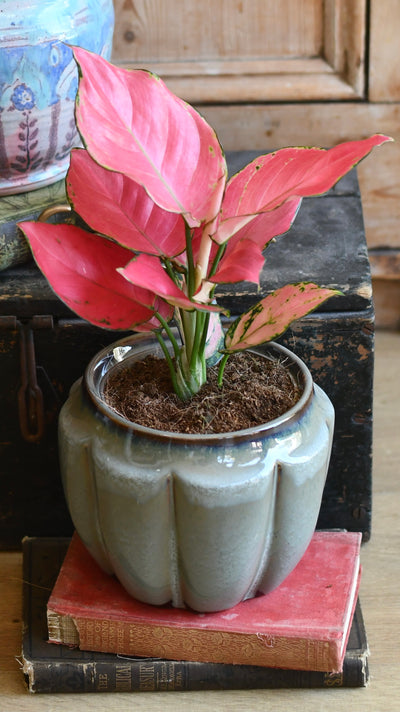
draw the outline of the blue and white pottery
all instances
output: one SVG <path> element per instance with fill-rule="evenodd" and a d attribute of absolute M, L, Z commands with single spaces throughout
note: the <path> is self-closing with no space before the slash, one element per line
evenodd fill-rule
<path fill-rule="evenodd" d="M 15 194 L 48 185 L 64 177 L 68 168 L 70 149 L 79 143 L 74 118 L 74 103 L 77 89 L 78 73 L 69 44 L 83 47 L 110 59 L 114 24 L 113 0 L 0 0 L 0 195 Z"/>
<path fill-rule="evenodd" d="M 85 545 L 103 569 L 116 575 L 128 592 L 138 600 L 158 605 L 170 602 L 176 607 L 187 606 L 199 612 L 227 609 L 259 593 L 266 593 L 278 586 L 294 568 L 306 551 L 317 522 L 330 456 L 334 418 L 333 406 L 323 391 L 313 383 L 310 372 L 302 361 L 282 346 L 272 343 L 253 350 L 266 357 L 284 359 L 303 389 L 299 403 L 280 417 L 256 428 L 216 435 L 179 434 L 154 430 L 130 422 L 118 415 L 103 402 L 102 391 L 105 376 L 112 369 L 128 366 L 150 353 L 162 354 L 153 336 L 143 334 L 124 339 L 104 349 L 89 364 L 83 379 L 75 383 L 60 415 L 60 458 L 65 495 L 74 524 Z"/>

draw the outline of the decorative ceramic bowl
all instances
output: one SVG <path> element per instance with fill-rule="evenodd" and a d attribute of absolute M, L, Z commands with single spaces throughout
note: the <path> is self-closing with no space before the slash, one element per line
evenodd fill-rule
<path fill-rule="evenodd" d="M 74 103 L 77 89 L 78 73 L 69 44 L 84 47 L 110 59 L 114 24 L 113 0 L 16 0 L 0 0 L 0 195 L 19 193 L 50 184 L 64 177 L 68 168 L 70 149 L 79 142 L 74 119 Z"/>
<path fill-rule="evenodd" d="M 90 362 L 83 380 L 74 385 L 60 416 L 60 453 L 63 482 L 70 513 L 80 537 L 103 569 L 116 575 L 127 590 L 139 600 L 154 604 L 186 605 L 198 611 L 210 611 L 230 608 L 242 600 L 271 590 L 280 584 L 297 564 L 308 546 L 316 525 L 330 456 L 334 414 L 329 398 L 312 381 L 310 373 L 302 361 L 282 346 L 270 344 L 253 350 L 269 358 L 283 358 L 304 390 L 296 406 L 280 417 L 261 426 L 242 431 L 213 435 L 178 434 L 154 430 L 131 423 L 111 410 L 101 398 L 105 375 L 112 369 L 124 367 L 151 353 L 162 355 L 153 335 L 137 335 L 108 346 Z"/>

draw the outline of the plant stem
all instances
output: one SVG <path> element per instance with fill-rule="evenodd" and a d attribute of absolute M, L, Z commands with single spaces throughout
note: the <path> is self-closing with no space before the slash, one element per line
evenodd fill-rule
<path fill-rule="evenodd" d="M 220 244 L 218 250 L 214 258 L 208 277 L 213 277 L 217 269 L 219 263 L 225 251 L 226 247 L 226 243 Z"/>
<path fill-rule="evenodd" d="M 204 323 L 201 340 L 200 343 L 199 348 L 199 352 L 204 355 L 205 350 L 208 331 L 210 319 L 210 312 L 206 312 L 205 314 Z"/>
<path fill-rule="evenodd" d="M 223 379 L 223 375 L 226 364 L 229 357 L 229 353 L 225 353 L 222 358 L 219 366 L 218 377 L 218 386 L 221 387 L 222 385 Z"/>
<path fill-rule="evenodd" d="M 202 361 L 193 357 L 192 366 L 189 362 L 184 342 L 182 349 L 178 344 L 170 326 L 160 314 L 156 312 L 157 317 L 171 342 L 174 352 L 175 360 L 172 359 L 168 349 L 160 332 L 156 331 L 156 336 L 165 356 L 170 371 L 173 387 L 175 392 L 181 400 L 189 400 L 199 389 L 204 382 L 206 378 L 204 357 Z M 182 327 L 184 328 L 186 322 L 186 331 L 190 331 L 191 321 L 198 316 L 199 312 L 185 312 L 185 310 L 179 310 L 182 321 Z M 196 346 L 196 341 L 201 339 L 201 328 L 196 323 L 192 329 L 194 337 L 189 340 L 189 344 L 194 344 L 194 348 L 192 348 L 192 355 L 198 353 L 198 346 Z"/>
<path fill-rule="evenodd" d="M 200 361 L 205 359 L 202 356 L 204 357 L 204 351 L 203 355 L 200 348 L 202 341 L 205 318 L 205 313 L 197 310 L 196 315 L 196 325 L 192 349 L 189 366 L 191 372 L 196 370 L 196 364 Z"/>
<path fill-rule="evenodd" d="M 189 362 L 191 358 L 191 348 L 193 343 L 195 331 L 195 312 L 190 312 L 183 309 L 179 309 L 180 318 L 180 322 L 182 326 L 183 332 L 182 339 L 183 343 L 183 347 L 186 353 L 187 361 Z"/>
<path fill-rule="evenodd" d="M 155 311 L 155 315 L 159 321 L 166 333 L 171 342 L 174 352 L 175 358 L 179 358 L 180 352 L 180 348 L 168 323 L 162 316 L 162 315 Z M 162 343 L 165 345 L 161 335 L 156 331 L 157 337 L 160 343 L 159 335 L 162 340 Z"/>
<path fill-rule="evenodd" d="M 163 262 L 165 268 L 168 274 L 173 281 L 178 287 L 179 285 L 179 281 L 175 272 L 171 264 L 170 260 L 166 259 Z"/>
<path fill-rule="evenodd" d="M 180 390 L 178 384 L 175 370 L 172 358 L 162 336 L 157 330 L 155 333 L 158 341 L 162 349 L 169 368 L 172 382 L 175 393 L 179 396 Z"/>

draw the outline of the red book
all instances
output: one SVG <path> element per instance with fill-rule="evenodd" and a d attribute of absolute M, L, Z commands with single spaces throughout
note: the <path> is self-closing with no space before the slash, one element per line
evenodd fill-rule
<path fill-rule="evenodd" d="M 156 657 L 168 659 L 255 665 L 280 668 L 332 672 L 341 672 L 359 587 L 361 534 L 335 531 L 315 533 L 305 554 L 294 570 L 278 588 L 268 594 L 245 601 L 230 609 L 214 613 L 198 613 L 169 606 L 159 607 L 139 602 L 132 598 L 115 578 L 102 572 L 75 533 L 47 605 L 49 642 L 77 646 L 82 650 L 116 653 L 131 656 Z"/>

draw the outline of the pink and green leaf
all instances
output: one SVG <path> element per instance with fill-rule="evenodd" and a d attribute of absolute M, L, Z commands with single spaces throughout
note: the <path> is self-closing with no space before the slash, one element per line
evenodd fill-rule
<path fill-rule="evenodd" d="M 257 214 L 243 217 L 235 218 L 220 219 L 216 232 L 211 238 L 218 244 L 222 244 L 228 240 L 228 247 L 234 242 L 243 239 L 250 239 L 258 244 L 262 249 L 276 236 L 283 234 L 289 230 L 296 216 L 301 203 L 301 198 L 295 198 L 291 197 L 272 211 L 261 212 Z M 225 201 L 223 201 L 223 212 L 224 210 Z"/>
<path fill-rule="evenodd" d="M 227 241 L 225 251 L 213 276 L 207 279 L 215 283 L 233 283 L 245 280 L 259 284 L 260 273 L 264 263 L 264 258 L 262 251 L 274 237 L 287 231 L 292 223 L 299 207 L 300 201 L 292 199 L 279 206 L 276 210 L 258 215 L 253 218 Z M 211 251 L 210 260 L 211 265 L 216 253 L 215 246 Z"/>
<path fill-rule="evenodd" d="M 33 222 L 24 222 L 19 225 L 27 238 L 38 266 L 46 276 L 51 286 L 61 300 L 79 316 L 93 324 L 107 329 L 120 330 L 138 329 L 153 318 L 155 310 L 163 312 L 166 319 L 171 318 L 173 309 L 168 305 L 162 304 L 152 291 L 139 288 L 129 283 L 117 272 L 117 268 L 125 264 L 131 257 L 131 252 L 109 240 L 75 226 L 67 225 L 56 225 Z"/>
<path fill-rule="evenodd" d="M 245 281 L 259 283 L 259 276 L 265 261 L 261 248 L 254 242 L 250 239 L 242 239 L 236 243 L 230 251 L 225 253 L 215 273 L 209 280 L 214 283 L 235 283 Z"/>
<path fill-rule="evenodd" d="M 181 215 L 165 211 L 153 202 L 142 186 L 123 174 L 110 171 L 97 164 L 85 149 L 75 149 L 71 152 L 70 165 L 66 180 L 68 198 L 73 208 L 93 230 L 108 236 L 123 246 L 134 251 L 163 256 L 173 257 L 183 252 L 185 248 L 185 224 Z"/>
<path fill-rule="evenodd" d="M 273 210 L 291 197 L 301 198 L 325 193 L 343 176 L 372 150 L 372 148 L 392 139 L 386 136 L 378 134 L 363 140 L 343 143 L 327 150 L 318 148 L 284 148 L 256 159 L 228 181 L 222 209 L 222 222 L 247 215 L 252 215 Z"/>
<path fill-rule="evenodd" d="M 215 283 L 233 283 L 245 280 L 258 284 L 261 270 L 264 263 L 264 258 L 262 251 L 274 237 L 288 231 L 297 213 L 301 199 L 290 199 L 274 210 L 258 215 L 249 219 L 248 223 L 241 228 L 227 241 L 225 252 L 214 275 L 208 279 Z M 216 252 L 215 246 L 211 251 L 210 260 L 211 264 Z M 217 233 L 213 238 L 218 244 L 219 227 Z"/>
<path fill-rule="evenodd" d="M 306 315 L 329 298 L 340 293 L 336 290 L 322 288 L 312 283 L 301 283 L 293 285 L 286 285 L 266 297 L 235 321 L 228 329 L 225 342 L 225 351 L 229 353 L 246 349 L 273 340 L 283 333 L 292 322 Z"/>
<path fill-rule="evenodd" d="M 144 187 L 153 200 L 164 210 L 182 214 L 191 227 L 213 220 L 219 211 L 226 180 L 226 162 L 215 132 L 194 108 L 174 95 L 158 76 L 143 70 L 127 70 L 113 66 L 100 56 L 76 47 L 73 52 L 81 72 L 76 107 L 76 117 L 78 128 L 88 151 L 95 161 L 107 168 L 124 174 Z"/>

